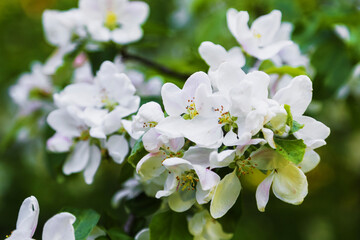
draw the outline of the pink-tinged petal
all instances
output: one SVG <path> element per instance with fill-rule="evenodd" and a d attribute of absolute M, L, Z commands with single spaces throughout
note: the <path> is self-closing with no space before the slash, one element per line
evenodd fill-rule
<path fill-rule="evenodd" d="M 182 137 L 178 138 L 173 138 L 169 139 L 169 141 L 167 145 L 169 146 L 171 151 L 173 152 L 177 152 L 182 149 L 183 145 L 184 147 L 185 139 Z"/>
<path fill-rule="evenodd" d="M 35 232 L 38 221 L 39 211 L 40 211 L 39 206 L 37 199 L 33 196 L 26 198 L 23 202 L 20 208 L 16 225 L 16 231 L 20 233 L 21 231 L 21 235 L 28 237 L 26 238 L 31 238 Z"/>
<path fill-rule="evenodd" d="M 90 146 L 89 141 L 81 141 L 76 144 L 76 145 L 73 151 L 68 157 L 63 167 L 63 170 L 64 174 L 68 175 L 74 173 L 84 170 L 89 161 L 90 155 Z"/>
<path fill-rule="evenodd" d="M 156 128 L 152 128 L 144 134 L 142 138 L 143 144 L 145 149 L 149 152 L 154 152 L 154 153 L 159 151 L 159 148 L 165 143 L 162 141 L 161 135 L 162 137 L 161 133 L 158 132 Z"/>
<path fill-rule="evenodd" d="M 42 239 L 45 240 L 75 240 L 75 234 L 73 224 L 75 223 L 76 219 L 72 214 L 65 212 L 56 215 L 51 218 L 45 223 L 43 231 Z"/>
<path fill-rule="evenodd" d="M 68 152 L 73 143 L 72 139 L 69 138 L 58 133 L 55 133 L 52 137 L 47 140 L 47 148 L 49 151 L 61 153 L 59 152 Z"/>
<path fill-rule="evenodd" d="M 95 174 L 100 164 L 101 160 L 101 154 L 100 150 L 97 146 L 93 145 L 91 146 L 90 147 L 90 158 L 88 163 L 84 171 L 84 175 L 85 181 L 87 184 L 92 184 Z"/>
<path fill-rule="evenodd" d="M 310 103 L 312 99 L 312 82 L 307 76 L 303 75 L 302 76 L 298 76 L 291 80 L 290 84 L 285 87 L 281 89 L 274 95 L 273 99 L 281 104 L 285 104 L 289 105 L 291 109 L 291 113 L 295 116 L 301 116 L 305 111 Z"/>
<path fill-rule="evenodd" d="M 256 196 L 257 206 L 259 211 L 264 212 L 269 199 L 269 194 L 271 185 L 274 178 L 274 173 L 272 173 L 264 179 L 258 186 L 256 192 Z"/>
<path fill-rule="evenodd" d="M 116 163 L 121 164 L 124 160 L 129 151 L 129 148 L 128 143 L 124 136 L 122 135 L 112 135 L 108 140 L 106 144 L 106 148 L 108 149 L 109 154 L 113 159 Z"/>
<path fill-rule="evenodd" d="M 220 177 L 214 172 L 209 169 L 203 167 L 198 165 L 194 165 L 194 168 L 199 178 L 200 186 L 204 191 L 209 190 L 216 186 L 220 181 Z"/>

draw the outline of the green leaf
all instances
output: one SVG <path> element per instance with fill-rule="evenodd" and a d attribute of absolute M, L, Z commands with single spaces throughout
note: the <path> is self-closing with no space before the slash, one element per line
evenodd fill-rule
<path fill-rule="evenodd" d="M 134 239 L 124 233 L 123 231 L 117 228 L 113 228 L 108 230 L 107 229 L 107 233 L 111 240 L 132 240 Z"/>
<path fill-rule="evenodd" d="M 100 218 L 100 215 L 95 211 L 91 209 L 85 209 L 85 210 L 70 208 L 65 208 L 61 210 L 63 211 L 61 212 L 68 212 L 72 214 L 76 217 L 76 222 L 73 224 L 75 232 L 75 239 L 78 240 L 86 240 L 86 239 L 91 233 L 93 229 L 97 224 Z"/>
<path fill-rule="evenodd" d="M 142 138 L 142 137 L 138 139 L 135 144 L 131 151 L 130 155 L 127 160 L 135 169 L 137 164 L 148 152 L 145 149 L 143 145 Z"/>
<path fill-rule="evenodd" d="M 268 74 L 277 74 L 282 75 L 287 74 L 293 77 L 295 77 L 301 75 L 307 75 L 307 73 L 304 68 L 305 67 L 296 67 L 286 66 L 282 66 L 280 67 L 271 67 L 265 70 L 264 71 Z"/>
<path fill-rule="evenodd" d="M 284 107 L 287 113 L 288 114 L 286 124 L 291 127 L 290 128 L 289 134 L 292 134 L 296 132 L 304 127 L 304 125 L 297 122 L 298 121 L 293 120 L 293 117 L 291 113 L 290 106 L 286 104 L 285 103 Z"/>
<path fill-rule="evenodd" d="M 150 239 L 153 240 L 191 240 L 194 238 L 190 234 L 188 230 L 186 215 L 185 213 L 178 213 L 171 211 L 166 211 L 168 212 L 163 212 L 155 215 L 152 219 L 150 223 Z"/>
<path fill-rule="evenodd" d="M 279 138 L 274 138 L 275 143 L 277 147 L 276 150 L 277 152 L 288 160 L 296 164 L 299 164 L 302 160 L 304 156 L 305 152 L 306 146 L 303 141 L 304 140 L 298 139 L 290 139 L 292 140 Z"/>
<path fill-rule="evenodd" d="M 266 71 L 268 69 L 275 67 L 275 64 L 270 60 L 266 60 L 264 61 L 260 64 L 259 69 L 261 71 Z"/>

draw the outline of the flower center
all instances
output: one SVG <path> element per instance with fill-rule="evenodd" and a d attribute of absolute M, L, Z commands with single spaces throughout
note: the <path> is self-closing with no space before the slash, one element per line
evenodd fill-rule
<path fill-rule="evenodd" d="M 104 96 L 101 101 L 104 105 L 104 108 L 108 110 L 109 110 L 109 112 L 113 111 L 116 107 L 117 105 L 118 107 L 119 103 L 113 100 L 106 96 Z"/>
<path fill-rule="evenodd" d="M 195 190 L 196 184 L 199 180 L 194 170 L 189 170 L 191 171 L 186 171 L 181 175 L 176 177 L 177 182 L 178 182 L 177 189 L 178 191 L 180 187 L 182 191 L 183 191 L 187 189 L 188 191 L 193 190 Z"/>
<path fill-rule="evenodd" d="M 199 114 L 196 108 L 194 101 L 195 97 L 194 99 L 194 96 L 192 100 L 188 100 L 189 105 L 186 107 L 187 113 L 188 114 L 184 114 L 183 118 L 187 120 L 189 119 L 193 119 L 195 116 L 199 115 Z"/>
<path fill-rule="evenodd" d="M 150 121 L 148 122 L 144 122 L 143 124 L 143 128 L 151 128 L 155 127 L 158 123 L 154 121 Z"/>
<path fill-rule="evenodd" d="M 259 39 L 263 36 L 262 35 L 254 30 L 253 29 L 253 34 L 254 38 Z"/>
<path fill-rule="evenodd" d="M 255 169 L 257 165 L 257 164 L 252 162 L 251 159 L 251 157 L 250 157 L 246 159 L 244 159 L 240 158 L 236 160 L 235 160 L 240 174 L 243 175 L 253 173 L 253 169 Z"/>
<path fill-rule="evenodd" d="M 105 18 L 105 24 L 104 24 L 108 29 L 113 30 L 118 27 L 117 18 L 117 14 L 112 11 L 108 11 Z"/>

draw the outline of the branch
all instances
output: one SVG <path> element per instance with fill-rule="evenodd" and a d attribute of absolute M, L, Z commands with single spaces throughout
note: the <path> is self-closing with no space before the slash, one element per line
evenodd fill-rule
<path fill-rule="evenodd" d="M 149 67 L 169 76 L 180 79 L 180 80 L 184 80 L 184 81 L 190 77 L 190 74 L 180 73 L 171 69 L 168 68 L 158 63 L 152 61 L 148 59 L 144 58 L 140 56 L 134 55 L 126 51 L 126 49 L 121 49 L 120 53 L 122 56 L 123 61 L 132 60 L 142 63 L 144 65 Z"/>

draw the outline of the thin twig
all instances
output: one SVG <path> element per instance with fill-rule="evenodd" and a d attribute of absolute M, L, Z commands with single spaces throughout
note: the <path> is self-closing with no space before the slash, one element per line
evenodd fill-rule
<path fill-rule="evenodd" d="M 130 53 L 126 51 L 127 50 L 123 48 L 120 52 L 121 55 L 123 60 L 125 61 L 129 60 L 133 60 L 141 63 L 145 65 L 162 73 L 172 77 L 177 78 L 184 81 L 189 78 L 190 74 L 180 73 L 171 69 L 168 68 L 158 63 L 154 62 L 153 61 Z"/>

